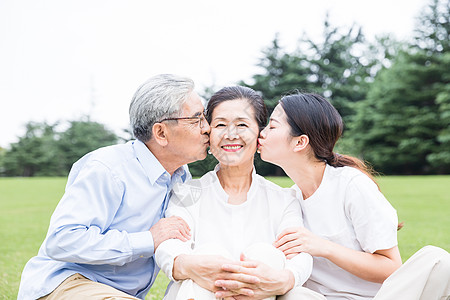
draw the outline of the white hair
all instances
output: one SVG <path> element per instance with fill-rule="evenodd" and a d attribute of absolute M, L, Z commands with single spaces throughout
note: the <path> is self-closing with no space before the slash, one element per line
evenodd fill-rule
<path fill-rule="evenodd" d="M 141 141 L 146 142 L 152 138 L 152 129 L 153 125 L 163 119 L 177 116 L 181 113 L 182 107 L 189 95 L 194 89 L 194 83 L 191 79 L 170 74 L 162 74 L 150 78 L 138 88 L 134 95 L 129 108 L 130 122 L 134 136 Z"/>

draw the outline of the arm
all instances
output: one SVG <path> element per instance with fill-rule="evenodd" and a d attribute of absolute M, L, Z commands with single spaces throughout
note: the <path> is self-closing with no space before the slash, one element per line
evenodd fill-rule
<path fill-rule="evenodd" d="M 181 222 L 162 220 L 168 226 L 162 226 L 158 223 L 149 231 L 130 233 L 125 230 L 111 229 L 109 227 L 120 205 L 124 191 L 121 181 L 112 174 L 109 169 L 99 162 L 93 161 L 83 166 L 79 173 L 75 172 L 70 175 L 66 191 L 52 217 L 48 234 L 45 243 L 46 252 L 52 259 L 74 263 L 123 265 L 128 262 L 135 260 L 141 257 L 151 257 L 160 240 L 166 236 L 174 236 L 175 228 L 181 229 L 185 227 Z"/>
<path fill-rule="evenodd" d="M 313 256 L 324 257 L 345 270 L 365 280 L 381 283 L 401 265 L 401 260 L 397 244 L 397 219 L 395 211 L 380 192 L 375 184 L 366 175 L 357 176 L 348 184 L 345 195 L 344 204 L 345 215 L 351 223 L 358 243 L 363 250 L 356 250 L 322 238 L 303 228 L 295 228 L 284 231 L 274 245 L 284 252 L 288 257 L 301 251 L 309 253 Z"/>
<path fill-rule="evenodd" d="M 300 252 L 305 252 L 314 256 L 327 258 L 333 263 L 356 276 L 369 281 L 381 283 L 401 265 L 401 260 L 397 246 L 384 250 L 379 250 L 373 253 L 364 252 L 351 249 L 330 241 L 320 238 L 304 228 L 292 228 L 284 231 L 274 245 L 284 252 L 288 257 L 296 254 Z"/>

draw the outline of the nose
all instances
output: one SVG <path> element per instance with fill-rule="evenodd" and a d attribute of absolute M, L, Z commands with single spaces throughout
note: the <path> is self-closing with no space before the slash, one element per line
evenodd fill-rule
<path fill-rule="evenodd" d="M 229 126 L 228 127 L 225 131 L 224 137 L 230 139 L 234 139 L 238 138 L 237 129 L 237 127 L 233 125 Z"/>
<path fill-rule="evenodd" d="M 211 129 L 210 125 L 206 119 L 205 117 L 202 121 L 201 127 L 202 125 L 201 130 L 202 134 L 209 134 Z"/>
<path fill-rule="evenodd" d="M 259 137 L 263 139 L 266 137 L 266 133 L 267 125 L 260 133 Z"/>

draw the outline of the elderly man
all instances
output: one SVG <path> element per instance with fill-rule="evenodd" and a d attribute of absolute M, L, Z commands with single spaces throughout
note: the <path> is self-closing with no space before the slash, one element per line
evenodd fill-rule
<path fill-rule="evenodd" d="M 180 218 L 163 218 L 173 184 L 185 181 L 191 177 L 186 164 L 205 158 L 209 140 L 208 136 L 210 128 L 204 117 L 204 108 L 200 98 L 194 91 L 193 80 L 172 75 L 160 75 L 151 78 L 138 89 L 133 98 L 129 110 L 131 123 L 136 140 L 124 144 L 101 148 L 86 155 L 74 164 L 69 175 L 65 193 L 52 216 L 48 232 L 37 256 L 32 258 L 25 266 L 17 299 L 144 299 L 154 281 L 159 270 L 153 256 L 160 243 L 171 238 L 186 240 L 190 235 L 188 225 Z"/>

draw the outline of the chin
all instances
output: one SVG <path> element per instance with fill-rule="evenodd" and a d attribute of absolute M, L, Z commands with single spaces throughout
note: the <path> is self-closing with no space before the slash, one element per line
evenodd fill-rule
<path fill-rule="evenodd" d="M 263 153 L 265 152 L 261 152 L 260 155 L 260 157 L 263 161 L 273 163 L 270 159 L 271 158 L 266 156 L 268 155 Z"/>

